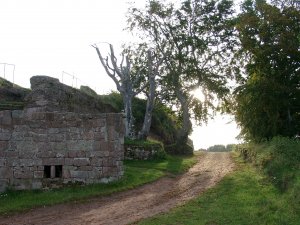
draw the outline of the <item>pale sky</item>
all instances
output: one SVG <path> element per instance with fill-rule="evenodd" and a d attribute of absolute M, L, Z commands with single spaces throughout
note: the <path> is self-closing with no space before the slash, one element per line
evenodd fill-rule
<path fill-rule="evenodd" d="M 128 8 L 127 0 L 112 0 L 106 1 L 92 0 L 0 0 L 0 63 L 15 64 L 14 79 L 15 83 L 24 87 L 30 87 L 29 77 L 36 75 L 46 75 L 62 79 L 62 73 L 64 70 L 64 81 L 66 84 L 76 86 L 76 81 L 69 74 L 77 76 L 77 84 L 78 88 L 81 84 L 88 85 L 100 94 L 108 93 L 112 90 L 116 90 L 115 86 L 112 80 L 107 76 L 100 63 L 95 50 L 89 45 L 100 42 L 108 42 L 119 48 L 123 43 L 133 40 L 123 29 L 126 25 L 126 19 L 125 15 Z M 210 121 L 208 126 L 194 127 L 194 131 L 191 137 L 194 141 L 195 149 L 206 148 L 215 144 L 225 144 L 236 143 L 235 137 L 239 134 L 235 123 L 226 124 L 232 119 L 226 117 L 218 116 L 214 121 Z M 5 71 L 5 77 L 11 81 L 13 80 L 12 71 L 12 66 L 6 66 Z M 4 78 L 4 66 L 0 64 L 0 76 Z M 141 5 L 146 1 L 140 0 L 136 0 L 136 4 Z M 98 47 L 105 46 L 104 44 L 100 44 Z"/>

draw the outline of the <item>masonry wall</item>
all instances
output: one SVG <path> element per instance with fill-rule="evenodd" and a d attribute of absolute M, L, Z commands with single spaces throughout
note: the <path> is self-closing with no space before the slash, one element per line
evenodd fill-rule
<path fill-rule="evenodd" d="M 0 192 L 9 186 L 15 189 L 38 189 L 49 186 L 51 187 L 71 182 L 94 183 L 107 182 L 118 179 L 123 175 L 123 165 L 122 161 L 124 157 L 123 143 L 124 141 L 124 123 L 123 114 L 114 113 L 92 114 L 83 114 L 68 112 L 34 112 L 34 110 L 18 110 L 8 111 L 0 111 Z"/>

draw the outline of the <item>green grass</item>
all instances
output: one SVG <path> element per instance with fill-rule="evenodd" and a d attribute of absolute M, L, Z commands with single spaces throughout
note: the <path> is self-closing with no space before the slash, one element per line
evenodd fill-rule
<path fill-rule="evenodd" d="M 192 166 L 196 163 L 196 156 L 202 153 L 194 153 L 197 155 L 193 156 L 173 156 L 167 155 L 166 160 L 161 160 L 141 161 L 126 161 L 126 165 L 131 166 L 129 167 L 148 168 L 156 169 L 158 170 L 175 174 L 178 174 L 186 171 Z"/>
<path fill-rule="evenodd" d="M 155 217 L 140 221 L 140 225 L 193 225 L 252 225 L 256 224 L 263 225 L 300 225 L 300 215 L 299 207 L 293 207 L 292 199 L 289 193 L 283 194 L 268 181 L 266 177 L 260 173 L 256 169 L 249 165 L 238 162 L 240 168 L 224 178 L 218 185 L 204 193 L 204 194 L 181 207 L 176 208 L 165 214 L 159 215 Z"/>
<path fill-rule="evenodd" d="M 58 204 L 67 202 L 86 201 L 91 198 L 100 196 L 109 195 L 113 193 L 126 190 L 131 189 L 146 183 L 152 182 L 169 173 L 179 173 L 185 171 L 187 168 L 192 166 L 196 161 L 196 157 L 174 157 L 168 156 L 166 160 L 155 161 L 131 162 L 125 162 L 125 173 L 123 178 L 119 181 L 108 184 L 97 184 L 84 186 L 74 185 L 58 189 L 40 191 L 10 191 L 0 194 L 0 215 L 3 215 L 18 212 L 41 206 Z"/>

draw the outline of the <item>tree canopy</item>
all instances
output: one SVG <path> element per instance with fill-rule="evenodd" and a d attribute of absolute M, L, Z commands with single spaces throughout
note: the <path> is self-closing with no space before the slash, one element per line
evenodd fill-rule
<path fill-rule="evenodd" d="M 177 106 L 179 115 L 182 119 L 182 128 L 178 140 L 185 140 L 190 132 L 192 127 L 191 120 L 191 113 L 197 121 L 206 121 L 209 113 L 209 108 L 214 108 L 214 96 L 221 98 L 229 92 L 226 86 L 226 73 L 224 69 L 229 52 L 227 50 L 230 45 L 233 30 L 231 25 L 232 7 L 232 1 L 226 0 L 215 0 L 211 1 L 199 0 L 185 0 L 178 6 L 161 1 L 155 0 L 150 0 L 144 9 L 131 8 L 128 19 L 130 29 L 138 34 L 164 58 L 163 69 L 160 81 L 160 88 L 164 101 Z M 203 102 L 191 96 L 191 90 L 201 87 L 205 98 Z"/>
<path fill-rule="evenodd" d="M 241 80 L 241 84 L 235 91 L 235 111 L 236 119 L 242 130 L 242 134 L 245 138 L 257 141 L 271 138 L 277 135 L 288 136 L 294 136 L 300 129 L 300 11 L 290 2 L 281 2 L 280 7 L 261 0 L 253 1 L 247 0 L 243 3 L 242 12 L 238 17 L 236 28 L 238 32 L 238 36 L 241 46 L 238 58 L 245 61 L 245 77 Z"/>

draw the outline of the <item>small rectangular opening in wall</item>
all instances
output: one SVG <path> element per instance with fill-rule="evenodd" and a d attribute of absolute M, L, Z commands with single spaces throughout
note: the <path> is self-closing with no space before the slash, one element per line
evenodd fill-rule
<path fill-rule="evenodd" d="M 61 178 L 62 176 L 62 165 L 56 165 L 55 168 L 55 177 L 57 178 Z"/>
<path fill-rule="evenodd" d="M 44 178 L 51 178 L 51 166 L 47 165 L 45 165 L 44 168 Z"/>

